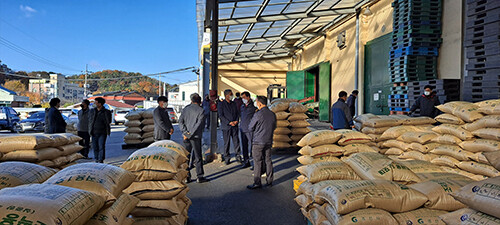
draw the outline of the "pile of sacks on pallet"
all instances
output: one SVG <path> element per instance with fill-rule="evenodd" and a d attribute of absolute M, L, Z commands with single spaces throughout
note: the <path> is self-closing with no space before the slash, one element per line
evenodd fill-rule
<path fill-rule="evenodd" d="M 186 168 L 187 153 L 183 147 L 171 141 L 163 141 L 151 147 L 139 150 L 124 163 L 121 168 L 112 165 L 97 163 L 83 163 L 69 166 L 56 173 L 57 170 L 31 163 L 21 162 L 0 162 L 0 214 L 1 222 L 9 224 L 36 224 L 59 225 L 63 224 L 84 225 L 144 225 L 167 224 L 184 225 L 187 220 L 187 211 L 191 202 L 185 195 L 188 190 L 185 183 L 187 173 Z"/>
<path fill-rule="evenodd" d="M 77 143 L 82 139 L 74 134 L 66 133 L 60 134 L 19 134 L 0 136 L 0 161 L 19 161 L 35 163 L 41 165 L 54 168 L 59 168 L 64 167 L 83 157 L 79 152 L 83 147 Z"/>
<path fill-rule="evenodd" d="M 274 132 L 273 141 L 273 148 L 283 148 L 296 147 L 299 140 L 301 140 L 303 136 L 310 132 L 310 129 L 307 127 L 311 125 L 305 120 L 309 117 L 304 113 L 309 109 L 300 103 L 299 103 L 294 99 L 275 99 L 269 107 L 269 109 L 275 113 L 277 121 L 277 127 Z"/>
<path fill-rule="evenodd" d="M 125 117 L 127 120 L 124 125 L 126 126 L 125 132 L 128 133 L 124 137 L 124 142 L 127 144 L 140 144 L 142 143 L 149 144 L 154 142 L 154 124 L 153 113 L 154 109 L 149 109 L 145 110 L 130 111 Z"/>
<path fill-rule="evenodd" d="M 486 218 L 493 224 L 500 224 L 498 217 L 499 199 L 489 200 L 485 196 L 480 204 L 475 204 L 480 195 L 491 195 L 498 186 L 498 179 L 487 184 L 477 183 L 472 179 L 462 175 L 445 171 L 439 166 L 423 160 L 394 160 L 383 154 L 377 152 L 366 145 L 370 140 L 367 136 L 355 131 L 314 131 L 304 137 L 298 144 L 304 147 L 299 151 L 302 155 L 298 160 L 304 165 L 296 169 L 301 174 L 294 182 L 294 188 L 297 194 L 295 200 L 301 208 L 302 213 L 313 224 L 403 224 L 460 224 L 460 216 L 469 215 L 463 219 L 472 220 Z M 353 154 L 347 147 L 349 145 L 359 145 Z M 473 209 L 464 209 L 466 205 Z M 303 162 L 304 157 L 310 159 Z M 476 192 L 477 196 L 473 196 L 472 192 Z"/>
<path fill-rule="evenodd" d="M 75 135 L 78 135 L 78 120 L 69 120 L 68 122 L 67 120 L 66 131 L 67 133 L 71 133 Z"/>
<path fill-rule="evenodd" d="M 369 133 L 378 129 L 383 134 L 368 134 L 373 137 L 377 135 L 375 141 L 371 144 L 380 147 L 380 152 L 394 159 L 415 159 L 428 161 L 451 173 L 461 174 L 475 180 L 479 180 L 500 175 L 499 171 L 487 160 L 487 156 L 494 157 L 500 153 L 500 113 L 494 109 L 498 100 L 492 100 L 474 104 L 466 102 L 450 102 L 436 107 L 444 113 L 434 119 L 442 124 L 433 127 L 419 122 L 420 125 L 399 125 L 393 121 L 399 118 L 391 116 L 381 117 L 368 114 L 362 115 L 356 118 L 362 128 L 362 132 Z M 380 126 L 381 119 L 386 124 L 391 124 L 391 126 Z M 432 118 L 426 119 L 431 122 Z"/>
<path fill-rule="evenodd" d="M 187 162 L 189 153 L 185 148 L 173 141 L 166 140 L 153 143 L 149 147 L 137 150 L 120 166 L 125 169 L 131 172 L 136 176 L 135 180 L 124 192 L 136 197 L 140 200 L 130 213 L 133 217 L 136 225 L 163 224 L 173 224 L 184 225 L 188 218 L 188 210 L 191 204 L 191 200 L 186 195 L 189 190 L 186 184 L 186 179 L 188 174 L 187 167 Z"/>

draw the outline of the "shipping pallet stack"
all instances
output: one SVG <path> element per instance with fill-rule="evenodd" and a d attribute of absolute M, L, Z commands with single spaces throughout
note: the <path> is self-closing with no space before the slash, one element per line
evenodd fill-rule
<path fill-rule="evenodd" d="M 446 103 L 452 101 L 458 101 L 460 98 L 460 79 L 440 79 L 438 80 L 430 80 L 420 81 L 404 82 L 394 83 L 394 87 L 391 87 L 391 92 L 398 94 L 393 94 L 389 96 L 389 100 L 388 104 L 390 108 L 406 107 L 409 108 L 413 105 L 416 99 L 423 94 L 425 85 L 430 85 L 435 92 L 441 104 Z M 417 109 L 416 114 L 420 113 Z M 394 112 L 391 114 L 399 114 Z"/>
<path fill-rule="evenodd" d="M 411 106 L 411 99 L 408 98 L 408 88 L 407 83 L 412 81 L 433 80 L 437 78 L 437 64 L 438 50 L 442 42 L 441 35 L 441 26 L 442 4 L 441 0 L 396 0 L 391 4 L 394 10 L 393 15 L 394 20 L 393 23 L 394 30 L 392 36 L 392 45 L 390 53 L 389 67 L 390 73 L 390 81 L 394 84 L 388 99 L 389 107 L 391 114 L 407 114 Z"/>
<path fill-rule="evenodd" d="M 467 11 L 466 24 L 465 41 L 466 53 L 468 64 L 466 65 L 467 73 L 465 80 L 463 95 L 465 101 L 477 102 L 483 100 L 500 98 L 500 1 L 496 0 L 467 0 Z"/>

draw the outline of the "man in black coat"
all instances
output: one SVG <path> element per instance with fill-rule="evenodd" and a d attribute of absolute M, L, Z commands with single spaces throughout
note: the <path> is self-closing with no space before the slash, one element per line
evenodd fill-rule
<path fill-rule="evenodd" d="M 355 114 L 355 111 L 356 99 L 358 95 L 358 90 L 353 90 L 351 94 L 347 99 L 346 103 L 349 108 L 351 116 L 352 117 L 354 118 Z"/>
<path fill-rule="evenodd" d="M 47 125 L 46 133 L 50 134 L 59 133 L 65 133 L 66 131 L 66 125 L 67 125 L 60 111 L 59 110 L 60 106 L 60 102 L 61 102 L 59 98 L 52 98 L 49 103 L 50 107 L 48 111 L 46 111 L 47 114 L 45 120 L 46 118 L 46 127 Z"/>
<path fill-rule="evenodd" d="M 236 160 L 242 163 L 238 133 L 239 113 L 237 108 L 237 104 L 233 101 L 232 102 L 233 96 L 232 90 L 228 89 L 224 91 L 225 100 L 218 103 L 218 114 L 220 119 L 221 125 L 221 129 L 223 133 L 224 147 L 224 152 L 223 161 L 225 161 L 226 165 L 230 165 L 230 140 L 232 140 L 235 150 L 236 156 Z"/>
<path fill-rule="evenodd" d="M 204 125 L 204 111 L 202 107 L 200 107 L 201 102 L 201 98 L 196 92 L 190 96 L 191 100 L 191 104 L 187 105 L 183 110 L 181 115 L 179 119 L 179 126 L 182 132 L 185 146 L 188 151 L 193 155 L 189 157 L 194 160 L 188 164 L 190 164 L 189 170 L 191 169 L 191 165 L 195 164 L 197 175 L 197 183 L 203 183 L 209 181 L 204 176 L 203 163 L 203 159 L 201 147 L 201 141 L 203 133 Z M 189 171 L 188 179 L 187 177 L 188 182 L 191 181 L 191 174 Z"/>
<path fill-rule="evenodd" d="M 111 132 L 111 122 L 112 120 L 111 111 L 104 107 L 105 102 L 104 98 L 99 97 L 95 99 L 95 103 L 96 107 L 91 109 L 89 113 L 89 131 L 92 138 L 92 149 L 93 147 L 95 161 L 99 163 L 103 163 L 105 158 L 105 147 L 107 136 L 109 136 Z"/>
<path fill-rule="evenodd" d="M 157 100 L 158 104 L 159 104 L 157 108 L 153 111 L 154 127 L 154 139 L 155 141 L 164 140 L 170 140 L 171 136 L 172 135 L 174 131 L 173 126 L 169 118 L 169 117 L 168 113 L 166 109 L 168 105 L 168 101 L 167 97 L 163 96 L 159 96 Z"/>
<path fill-rule="evenodd" d="M 410 110 L 410 114 L 414 113 L 416 109 L 420 109 L 420 116 L 425 116 L 433 118 L 437 116 L 439 114 L 439 110 L 434 106 L 436 106 L 440 105 L 440 102 L 438 98 L 433 91 L 431 86 L 427 84 L 424 88 L 424 94 L 420 96 L 419 97 L 413 105 Z"/>
<path fill-rule="evenodd" d="M 252 149 L 252 153 L 254 161 L 254 183 L 246 187 L 249 189 L 257 189 L 262 187 L 261 178 L 263 163 L 264 163 L 266 170 L 266 186 L 271 188 L 273 180 L 273 168 L 271 156 L 271 153 L 273 141 L 273 134 L 276 127 L 276 115 L 267 106 L 267 98 L 263 96 L 257 96 L 257 106 L 259 109 L 254 115 L 249 125 L 249 130 L 253 132 Z"/>
<path fill-rule="evenodd" d="M 241 145 L 243 156 L 243 163 L 242 168 L 250 167 L 249 159 L 251 155 L 251 149 L 252 133 L 249 129 L 249 125 L 252 118 L 257 109 L 254 105 L 254 103 L 250 97 L 250 93 L 246 91 L 241 94 L 242 101 L 243 105 L 242 103 L 240 110 L 241 116 L 240 130 L 241 138 Z"/>

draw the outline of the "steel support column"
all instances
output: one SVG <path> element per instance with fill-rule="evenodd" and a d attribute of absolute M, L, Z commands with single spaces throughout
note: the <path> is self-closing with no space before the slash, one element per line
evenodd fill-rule
<path fill-rule="evenodd" d="M 219 13 L 219 0 L 211 0 L 212 2 L 211 9 L 212 13 L 211 20 L 211 31 L 212 35 L 211 42 L 211 48 L 212 52 L 211 59 L 211 90 L 213 90 L 218 94 L 218 47 L 218 27 L 219 19 L 218 21 Z M 218 116 L 217 112 L 211 112 L 210 129 L 211 140 L 210 151 L 211 155 L 215 155 L 214 154 L 218 148 L 217 141 L 217 126 Z"/>

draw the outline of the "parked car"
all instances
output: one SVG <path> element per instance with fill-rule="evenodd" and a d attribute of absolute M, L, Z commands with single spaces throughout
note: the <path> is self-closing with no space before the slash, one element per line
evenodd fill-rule
<path fill-rule="evenodd" d="M 44 132 L 45 128 L 45 111 L 41 111 L 33 114 L 28 118 L 19 122 L 17 128 L 16 126 L 16 131 L 20 132 L 33 131 L 40 132 Z M 63 119 L 68 122 L 69 118 L 67 116 L 63 115 L 62 114 Z"/>
<path fill-rule="evenodd" d="M 19 122 L 19 127 L 17 128 L 19 132 L 34 131 L 44 131 L 45 123 L 45 113 L 44 111 L 40 111 L 33 114 L 29 117 Z"/>
<path fill-rule="evenodd" d="M 176 123 L 178 122 L 178 118 L 176 113 L 173 108 L 168 107 L 168 108 L 165 109 L 168 111 L 169 117 L 172 123 Z"/>
<path fill-rule="evenodd" d="M 0 107 L 0 129 L 3 130 L 10 130 L 11 132 L 15 132 L 15 129 L 18 124 L 20 120 L 20 119 L 17 113 L 13 108 L 9 107 Z"/>
<path fill-rule="evenodd" d="M 127 110 L 117 110 L 114 114 L 114 124 L 117 125 L 120 123 L 124 124 L 127 120 L 125 117 L 129 111 Z"/>

